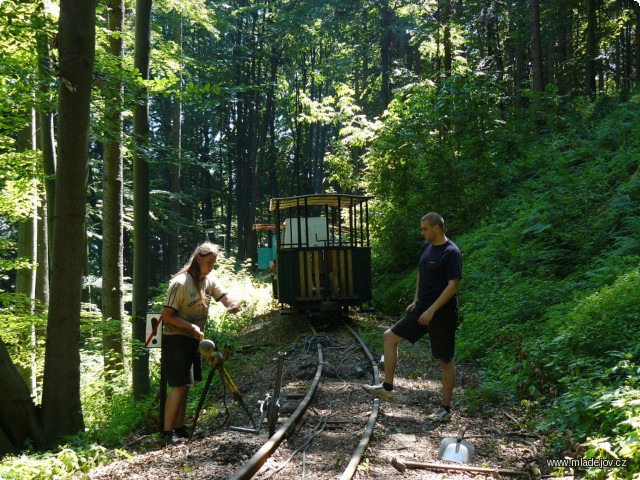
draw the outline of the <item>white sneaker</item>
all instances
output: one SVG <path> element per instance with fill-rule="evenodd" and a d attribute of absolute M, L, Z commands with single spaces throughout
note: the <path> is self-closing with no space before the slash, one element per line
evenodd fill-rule
<path fill-rule="evenodd" d="M 440 406 L 438 410 L 432 414 L 427 417 L 429 420 L 437 422 L 447 422 L 451 420 L 451 412 L 446 410 L 444 407 Z"/>
<path fill-rule="evenodd" d="M 374 396 L 388 402 L 395 402 L 395 395 L 394 391 L 389 391 L 385 390 L 382 384 L 376 385 L 363 385 L 362 387 L 365 391 Z"/>

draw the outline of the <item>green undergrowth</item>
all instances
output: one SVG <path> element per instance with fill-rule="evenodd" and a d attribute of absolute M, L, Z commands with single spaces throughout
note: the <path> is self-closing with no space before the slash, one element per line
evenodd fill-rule
<path fill-rule="evenodd" d="M 596 478 L 634 478 L 640 471 L 640 320 L 640 221 L 640 176 L 638 172 L 640 154 L 638 96 L 582 132 L 553 137 L 531 151 L 520 167 L 530 173 L 511 195 L 497 205 L 493 216 L 481 227 L 457 239 L 465 255 L 465 277 L 462 296 L 463 321 L 460 331 L 460 358 L 479 362 L 484 372 L 485 384 L 475 395 L 475 401 L 495 401 L 506 396 L 533 408 L 538 415 L 530 426 L 548 437 L 550 446 L 557 454 L 588 458 L 623 458 L 629 462 L 625 469 L 583 471 L 581 475 Z"/>
<path fill-rule="evenodd" d="M 37 452 L 27 448 L 21 455 L 7 456 L 0 460 L 0 480 L 26 480 L 84 478 L 90 469 L 128 456 L 127 445 L 134 442 L 137 450 L 158 447 L 160 438 L 158 434 L 160 367 L 159 349 L 150 349 L 149 368 L 152 388 L 151 395 L 137 402 L 133 402 L 130 370 L 107 379 L 104 375 L 102 341 L 104 324 L 97 306 L 84 304 L 82 312 L 81 327 L 81 399 L 86 432 L 67 438 L 66 443 L 57 449 L 46 452 Z M 257 319 L 273 310 L 270 283 L 251 274 L 246 266 L 238 265 L 233 258 L 226 258 L 220 255 L 216 273 L 227 290 L 242 301 L 242 311 L 235 315 L 228 314 L 221 304 L 211 306 L 206 336 L 215 339 L 220 346 L 228 343 L 235 349 L 237 333 L 249 328 Z M 44 354 L 44 333 L 46 316 L 28 314 L 29 307 L 20 296 L 2 293 L 0 303 L 5 314 L 0 321 L 3 327 L 3 339 L 7 344 L 12 358 L 18 367 L 27 367 L 32 349 L 21 347 L 27 342 L 22 332 L 27 331 L 26 325 L 35 324 L 38 341 L 36 345 L 38 366 L 42 369 Z M 190 417 L 195 410 L 205 382 L 199 382 L 190 393 L 187 413 Z M 151 311 L 160 311 L 164 300 L 164 293 L 156 298 Z M 131 332 L 125 327 L 126 352 L 132 352 Z M 219 410 L 216 406 L 208 408 L 202 419 L 218 416 Z M 242 364 L 233 361 L 226 366 L 233 377 Z M 211 387 L 216 389 L 219 381 L 217 375 Z M 126 358 L 125 363 L 130 366 L 131 358 Z M 134 352 L 143 347 L 135 345 Z"/>
<path fill-rule="evenodd" d="M 470 407 L 505 402 L 522 405 L 528 414 L 528 427 L 546 437 L 550 455 L 578 458 L 618 458 L 628 460 L 625 468 L 603 470 L 593 469 L 575 472 L 580 478 L 633 479 L 640 475 L 640 149 L 640 96 L 615 105 L 610 101 L 578 106 L 572 119 L 565 119 L 565 129 L 543 136 L 525 149 L 523 156 L 512 159 L 512 186 L 476 227 L 453 238 L 464 254 L 464 278 L 460 291 L 461 321 L 458 337 L 458 360 L 477 364 L 484 380 L 481 386 L 465 393 L 465 401 Z M 413 295 L 416 270 L 392 276 L 378 275 L 375 295 L 380 308 L 397 312 Z"/>
<path fill-rule="evenodd" d="M 103 446 L 97 444 L 84 441 L 79 437 L 74 439 L 74 443 L 67 444 L 55 451 L 40 453 L 34 453 L 5 457 L 0 464 L 0 478 L 7 480 L 45 480 L 75 478 L 82 478 L 94 467 L 111 462 L 115 460 L 130 457 L 124 450 L 110 450 Z"/>

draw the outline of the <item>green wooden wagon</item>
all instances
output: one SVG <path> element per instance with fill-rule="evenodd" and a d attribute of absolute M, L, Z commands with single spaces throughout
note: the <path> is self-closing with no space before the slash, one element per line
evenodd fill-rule
<path fill-rule="evenodd" d="M 368 202 L 373 197 L 342 194 L 315 194 L 292 197 L 270 199 L 270 210 L 275 217 L 276 248 L 274 294 L 280 303 L 299 313 L 340 311 L 352 306 L 358 307 L 371 299 L 371 252 L 369 235 Z"/>

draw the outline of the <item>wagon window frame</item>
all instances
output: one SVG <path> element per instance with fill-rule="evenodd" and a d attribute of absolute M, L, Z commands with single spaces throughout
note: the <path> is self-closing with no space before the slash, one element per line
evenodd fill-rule
<path fill-rule="evenodd" d="M 324 216 L 327 220 L 327 239 L 333 238 L 331 245 L 335 246 L 370 247 L 369 213 L 368 204 L 374 197 L 366 195 L 340 194 L 313 194 L 288 197 L 270 198 L 269 211 L 275 214 L 275 224 L 277 248 L 282 248 L 282 212 L 285 212 L 284 218 L 297 218 L 298 242 L 297 248 L 308 248 L 309 231 L 309 222 L 300 222 L 301 218 L 311 218 L 310 209 L 320 213 L 324 207 Z M 346 220 L 347 224 L 343 225 L 342 211 L 349 210 Z M 305 229 L 304 236 L 302 231 L 303 223 Z M 349 234 L 345 239 L 342 234 Z"/>

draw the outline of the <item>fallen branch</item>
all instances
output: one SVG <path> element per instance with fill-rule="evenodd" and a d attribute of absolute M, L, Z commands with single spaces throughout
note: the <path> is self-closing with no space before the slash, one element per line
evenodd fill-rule
<path fill-rule="evenodd" d="M 507 412 L 503 410 L 502 409 L 502 413 L 509 419 L 514 423 L 517 425 L 522 425 L 522 422 L 515 418 L 515 417 L 511 415 Z"/>
<path fill-rule="evenodd" d="M 399 472 L 404 472 L 408 469 L 448 470 L 461 471 L 476 473 L 494 474 L 498 474 L 531 477 L 529 473 L 525 471 L 491 468 L 478 467 L 458 465 L 452 465 L 436 463 L 426 463 L 402 460 L 393 457 L 392 464 Z"/>

